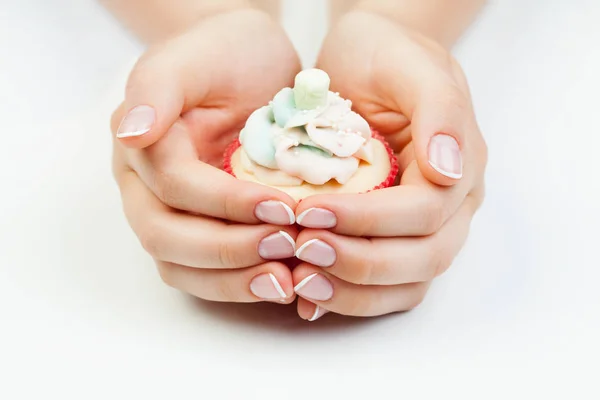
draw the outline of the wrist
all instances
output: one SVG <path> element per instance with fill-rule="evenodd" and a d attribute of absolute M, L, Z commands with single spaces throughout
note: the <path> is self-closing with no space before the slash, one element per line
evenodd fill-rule
<path fill-rule="evenodd" d="M 399 0 L 392 2 L 385 0 L 363 0 L 356 2 L 351 12 L 366 12 L 376 15 L 431 39 L 448 49 L 456 42 L 473 20 L 486 2 L 485 0 L 458 0 L 450 2 L 446 0 Z"/>
<path fill-rule="evenodd" d="M 404 31 L 410 31 L 434 41 L 445 48 L 449 49 L 452 45 L 454 41 L 447 38 L 439 27 L 434 27 L 432 23 L 427 23 L 419 17 L 412 14 L 399 11 L 392 7 L 388 8 L 384 7 L 375 7 L 367 2 L 363 3 L 359 3 L 341 18 L 340 20 L 347 18 L 355 18 L 360 15 L 368 15 L 372 17 L 380 18 L 396 26 Z"/>
<path fill-rule="evenodd" d="M 253 10 L 253 3 L 248 0 L 177 0 L 170 2 L 165 2 L 158 0 L 101 0 L 102 4 L 112 13 L 131 31 L 144 42 L 150 44 L 167 39 L 189 28 L 204 19 L 221 14 L 246 9 Z"/>

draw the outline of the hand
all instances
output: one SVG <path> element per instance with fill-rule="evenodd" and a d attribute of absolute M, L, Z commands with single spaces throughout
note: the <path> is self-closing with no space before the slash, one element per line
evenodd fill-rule
<path fill-rule="evenodd" d="M 240 10 L 207 18 L 180 35 L 153 47 L 140 59 L 130 76 L 124 102 L 113 115 L 112 130 L 115 135 L 113 168 L 122 196 L 126 217 L 142 244 L 155 260 L 163 280 L 171 286 L 205 299 L 220 301 L 251 302 L 266 300 L 289 303 L 294 300 L 291 273 L 283 263 L 266 261 L 292 257 L 297 232 L 293 226 L 295 202 L 284 193 L 264 186 L 238 180 L 219 169 L 225 147 L 234 139 L 251 111 L 267 103 L 280 88 L 290 84 L 300 68 L 297 57 L 282 30 L 264 14 L 251 10 Z"/>
<path fill-rule="evenodd" d="M 444 48 L 422 35 L 374 14 L 354 12 L 343 17 L 326 39 L 317 65 L 332 76 L 332 88 L 353 101 L 353 105 L 389 142 L 397 152 L 401 174 L 401 185 L 365 194 L 310 197 L 297 207 L 298 223 L 309 228 L 302 231 L 297 238 L 298 257 L 306 262 L 295 269 L 293 275 L 297 294 L 302 297 L 297 308 L 300 316 L 307 319 L 320 316 L 327 310 L 346 315 L 371 316 L 411 309 L 421 302 L 432 280 L 447 269 L 466 239 L 470 222 L 484 195 L 484 172 L 487 156 L 486 146 L 476 122 L 467 84 L 459 65 Z"/>

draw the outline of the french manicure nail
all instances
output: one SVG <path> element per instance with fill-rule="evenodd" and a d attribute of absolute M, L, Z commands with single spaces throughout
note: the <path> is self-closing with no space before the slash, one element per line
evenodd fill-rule
<path fill-rule="evenodd" d="M 315 273 L 305 278 L 294 287 L 294 291 L 299 295 L 305 298 L 320 301 L 325 301 L 330 299 L 333 295 L 333 287 L 329 280 L 322 275 L 317 273 Z"/>
<path fill-rule="evenodd" d="M 258 204 L 255 209 L 255 216 L 262 221 L 268 223 L 276 225 L 292 225 L 295 221 L 295 215 L 291 208 L 286 204 L 280 201 L 268 200 L 269 201 L 264 201 Z"/>
<path fill-rule="evenodd" d="M 312 322 L 318 319 L 328 312 L 328 311 L 321 307 L 317 305 L 316 304 L 315 309 L 313 315 L 307 320 L 310 322 Z"/>
<path fill-rule="evenodd" d="M 295 243 L 293 238 L 285 231 L 279 231 L 268 236 L 261 240 L 258 247 L 258 252 L 261 257 L 265 259 L 281 259 L 293 257 L 295 253 Z"/>
<path fill-rule="evenodd" d="M 429 164 L 438 172 L 452 179 L 460 179 L 462 176 L 462 158 L 460 149 L 457 141 L 452 136 L 444 134 L 437 134 L 431 138 L 429 146 Z"/>
<path fill-rule="evenodd" d="M 319 208 L 309 208 L 300 214 L 297 218 L 297 223 L 305 227 L 312 228 L 329 228 L 334 227 L 337 223 L 337 219 L 334 213 L 328 210 Z"/>
<path fill-rule="evenodd" d="M 280 284 L 276 278 L 272 273 L 268 273 L 259 275 L 252 279 L 250 285 L 250 289 L 253 294 L 258 297 L 269 300 L 278 299 L 285 299 L 287 296 Z"/>
<path fill-rule="evenodd" d="M 330 245 L 319 239 L 311 239 L 298 248 L 295 255 L 298 259 L 315 265 L 321 267 L 328 267 L 334 264 L 336 260 L 336 252 Z"/>
<path fill-rule="evenodd" d="M 132 109 L 123 119 L 117 131 L 116 138 L 122 138 L 135 137 L 140 136 L 150 131 L 151 128 L 155 121 L 156 115 L 154 108 L 146 105 L 140 105 Z"/>

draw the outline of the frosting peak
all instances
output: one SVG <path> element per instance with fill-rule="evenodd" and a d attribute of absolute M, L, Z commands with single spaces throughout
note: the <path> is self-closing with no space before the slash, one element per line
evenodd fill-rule
<path fill-rule="evenodd" d="M 298 185 L 305 181 L 312 184 L 321 185 L 333 179 L 342 184 L 347 182 L 357 170 L 361 160 L 371 163 L 373 158 L 371 144 L 371 130 L 367 122 L 359 115 L 351 110 L 351 102 L 329 91 L 329 77 L 325 72 L 317 69 L 301 71 L 296 77 L 294 88 L 283 88 L 268 105 L 257 110 L 250 116 L 240 135 L 240 139 L 245 157 L 244 164 L 247 171 L 255 174 L 259 180 L 269 184 L 286 185 Z"/>

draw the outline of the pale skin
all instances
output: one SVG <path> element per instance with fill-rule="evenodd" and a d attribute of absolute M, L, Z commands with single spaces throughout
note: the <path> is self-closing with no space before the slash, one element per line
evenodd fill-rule
<path fill-rule="evenodd" d="M 447 269 L 465 241 L 471 219 L 483 199 L 483 177 L 488 152 L 476 122 L 466 79 L 448 50 L 484 4 L 481 0 L 424 0 L 380 1 L 333 2 L 334 21 L 323 46 L 316 66 L 330 73 L 333 90 L 352 100 L 355 108 L 389 141 L 397 153 L 402 177 L 399 186 L 360 195 L 313 196 L 297 204 L 287 195 L 274 189 L 238 180 L 218 169 L 224 148 L 233 139 L 251 111 L 267 103 L 280 88 L 291 85 L 300 66 L 295 52 L 275 18 L 278 2 L 182 0 L 175 1 L 105 0 L 108 8 L 150 46 L 131 73 L 124 100 L 113 115 L 112 128 L 115 134 L 113 170 L 121 191 L 126 216 L 146 250 L 154 257 L 164 282 L 190 294 L 213 301 L 291 303 L 298 297 L 298 316 L 312 321 L 329 312 L 355 316 L 373 316 L 412 309 L 422 301 L 432 280 Z M 437 143 L 440 133 L 455 145 L 459 169 L 448 173 L 432 157 L 432 143 Z M 140 129 L 130 129 L 133 119 L 122 121 L 139 105 L 153 118 Z M 292 270 L 281 260 L 293 256 L 293 243 L 304 250 L 317 242 L 320 252 L 300 252 L 297 257 L 306 259 Z M 298 222 L 306 228 L 299 233 L 294 222 L 309 209 L 324 210 Z"/>

